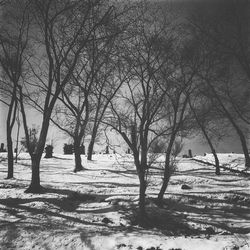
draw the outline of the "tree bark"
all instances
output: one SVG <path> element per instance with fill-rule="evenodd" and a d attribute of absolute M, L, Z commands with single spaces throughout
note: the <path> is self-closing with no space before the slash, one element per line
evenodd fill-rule
<path fill-rule="evenodd" d="M 170 153 L 166 154 L 164 170 L 164 176 L 162 185 L 159 193 L 157 198 L 157 202 L 159 206 L 162 206 L 163 205 L 163 201 L 164 195 L 168 185 L 170 178 L 171 174 L 170 165 Z"/>
<path fill-rule="evenodd" d="M 13 144 L 11 134 L 11 128 L 9 127 L 7 127 L 7 144 L 8 160 L 8 170 L 7 179 L 10 179 L 14 177 L 14 161 L 13 148 Z"/>
<path fill-rule="evenodd" d="M 92 160 L 93 151 L 94 145 L 94 141 L 92 137 L 88 147 L 88 153 L 87 160 Z"/>
<path fill-rule="evenodd" d="M 18 125 L 17 130 L 17 135 L 16 142 L 16 146 L 15 151 L 16 149 L 15 159 L 15 163 L 17 163 L 18 157 L 18 153 L 19 139 L 20 128 L 21 124 L 20 126 L 19 114 L 19 110 L 18 113 L 17 127 Z"/>
<path fill-rule="evenodd" d="M 44 189 L 40 184 L 40 159 L 38 155 L 33 154 L 31 158 L 32 168 L 32 173 L 31 182 L 29 188 L 24 192 L 29 193 L 42 193 Z"/>
<path fill-rule="evenodd" d="M 74 138 L 74 147 L 75 161 L 75 165 L 74 172 L 77 172 L 85 169 L 83 167 L 82 164 L 81 155 L 80 146 L 80 142 L 79 138 Z"/>
<path fill-rule="evenodd" d="M 145 201 L 146 185 L 145 176 L 142 170 L 141 172 L 140 170 L 139 175 L 139 181 L 140 185 L 139 190 L 139 214 L 138 221 L 141 226 L 145 225 L 146 213 L 145 205 Z"/>
<path fill-rule="evenodd" d="M 93 150 L 94 146 L 97 133 L 97 129 L 99 125 L 97 122 L 95 125 L 94 123 L 94 127 L 92 133 L 91 138 L 88 149 L 88 154 L 87 158 L 88 160 L 92 160 Z"/>
<path fill-rule="evenodd" d="M 250 160 L 247 144 L 245 137 L 245 136 L 240 128 L 235 122 L 228 112 L 226 113 L 230 122 L 231 122 L 237 133 L 241 142 L 241 144 L 243 152 L 245 159 L 245 166 L 248 170 L 250 167 Z"/>
<path fill-rule="evenodd" d="M 215 171 L 216 175 L 220 175 L 220 171 L 219 160 L 215 150 L 207 132 L 204 125 L 202 123 L 199 119 L 199 118 L 196 112 L 189 101 L 189 105 L 195 117 L 196 121 L 202 132 L 207 141 L 208 144 L 214 157 L 215 161 L 215 166 L 216 170 Z"/>
<path fill-rule="evenodd" d="M 215 169 L 216 167 L 215 173 L 216 175 L 220 175 L 220 171 L 219 160 L 216 152 L 213 146 L 212 142 L 209 137 L 204 127 L 200 124 L 199 124 L 206 139 L 208 143 L 212 153 L 214 157 L 215 163 Z"/>
<path fill-rule="evenodd" d="M 29 150 L 29 154 L 31 155 L 31 159 L 32 175 L 30 186 L 28 188 L 25 192 L 28 193 L 40 193 L 44 191 L 44 189 L 40 184 L 40 163 L 41 159 L 44 149 L 46 141 L 47 134 L 49 126 L 49 121 L 51 121 L 47 118 L 50 116 L 45 116 L 43 121 L 42 126 L 41 132 L 35 149 L 32 153 L 31 150 L 30 146 L 28 146 Z M 28 139 L 29 141 L 29 137 L 27 134 L 27 127 L 28 129 L 26 122 L 26 115 L 23 108 L 23 119 L 26 129 L 26 140 Z"/>
<path fill-rule="evenodd" d="M 220 174 L 220 169 L 219 160 L 217 154 L 215 150 L 212 150 L 213 155 L 215 160 L 215 162 L 216 172 L 215 170 L 216 175 L 220 175 L 221 173 Z"/>
<path fill-rule="evenodd" d="M 242 131 L 238 128 L 236 129 L 240 139 L 243 151 L 245 158 L 245 166 L 248 170 L 250 167 L 250 159 L 248 149 L 246 140 L 244 135 Z"/>
<path fill-rule="evenodd" d="M 171 153 L 174 142 L 175 141 L 176 131 L 173 131 L 171 136 L 170 140 L 166 153 L 165 161 L 164 172 L 163 182 L 159 193 L 157 198 L 157 202 L 159 206 L 162 206 L 163 202 L 163 198 L 169 182 L 171 176 L 170 161 Z"/>
<path fill-rule="evenodd" d="M 8 166 L 8 170 L 7 179 L 10 179 L 14 177 L 14 160 L 13 149 L 12 134 L 12 130 L 14 125 L 16 113 L 17 106 L 16 95 L 16 87 L 13 88 L 12 98 L 10 103 L 8 112 L 7 121 L 6 128 L 7 126 L 7 142 Z"/>

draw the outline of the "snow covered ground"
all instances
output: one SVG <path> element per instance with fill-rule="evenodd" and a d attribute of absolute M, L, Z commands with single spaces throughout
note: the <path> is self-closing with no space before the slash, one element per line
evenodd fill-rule
<path fill-rule="evenodd" d="M 236 154 L 232 153 L 226 154 L 227 153 L 222 154 L 218 153 L 220 154 L 217 154 L 220 164 L 220 166 L 229 168 L 235 170 L 240 171 L 244 171 L 244 172 L 249 174 L 250 176 L 250 169 L 247 169 L 246 170 L 244 162 L 245 163 L 244 155 L 242 154 Z M 214 164 L 214 158 L 213 154 L 209 153 L 211 154 L 207 154 L 204 156 L 195 156 L 194 159 L 200 160 L 206 162 L 208 162 Z"/>
<path fill-rule="evenodd" d="M 166 193 L 164 207 L 160 208 L 155 205 L 154 199 L 159 191 L 162 178 L 162 170 L 161 157 L 148 176 L 147 203 L 147 212 L 151 221 L 147 228 L 142 228 L 135 224 L 135 213 L 138 203 L 138 180 L 132 158 L 131 156 L 108 155 L 94 155 L 94 161 L 89 161 L 83 156 L 83 164 L 86 170 L 76 173 L 72 172 L 74 164 L 73 156 L 57 155 L 51 159 L 42 159 L 41 166 L 41 184 L 48 190 L 44 194 L 29 194 L 23 193 L 30 181 L 31 174 L 29 157 L 25 154 L 21 154 L 15 168 L 15 179 L 9 180 L 4 179 L 7 175 L 7 168 L 6 153 L 0 153 L 0 249 L 84 249 L 88 250 L 135 249 L 156 249 L 160 250 L 179 249 L 185 250 L 206 249 L 225 250 L 250 249 L 250 177 L 243 176 L 223 170 L 221 176 L 216 176 L 214 167 L 198 163 L 191 159 L 179 159 L 178 168 L 172 177 Z M 242 155 L 221 155 L 227 164 L 231 164 L 231 159 L 240 166 Z M 186 190 L 180 189 L 184 183 L 192 189 Z M 207 155 L 204 159 L 209 160 Z"/>

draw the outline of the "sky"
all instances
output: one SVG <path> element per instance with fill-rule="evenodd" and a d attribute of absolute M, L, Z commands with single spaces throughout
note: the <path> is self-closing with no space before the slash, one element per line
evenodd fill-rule
<path fill-rule="evenodd" d="M 48 138 L 47 142 L 49 143 L 53 142 L 55 146 L 54 152 L 62 153 L 63 144 L 69 142 L 69 139 L 56 128 L 52 126 L 49 131 Z M 202 154 L 206 152 L 210 152 L 209 148 L 207 147 L 206 143 L 199 138 L 192 138 L 188 140 L 185 140 L 185 144 L 184 149 L 182 153 L 187 153 L 188 149 L 192 149 L 193 154 Z M 238 139 L 234 134 L 230 138 L 225 138 L 217 147 L 218 152 L 233 152 L 238 153 L 242 152 L 241 149 L 240 143 Z M 7 109 L 5 105 L 0 102 L 0 143 L 6 143 L 6 127 Z M 35 112 L 30 110 L 28 113 L 28 121 L 29 127 L 36 126 L 40 125 L 41 121 L 40 115 Z M 208 2 L 206 3 L 210 2 L 205 0 L 197 1 L 199 0 L 193 1 L 195 0 L 189 1 L 181 1 L 181 0 L 177 3 L 182 4 L 185 2 L 186 9 L 193 9 L 189 3 Z M 13 132 L 13 138 L 16 138 L 16 126 Z M 111 136 L 114 144 L 116 143 L 115 136 Z M 98 150 L 105 147 L 104 145 L 98 146 Z M 21 127 L 21 137 L 23 137 L 23 130 Z M 117 143 L 121 143 L 122 139 L 119 139 Z M 214 5 L 217 1 L 213 1 Z M 172 4 L 174 1 L 172 0 Z"/>
<path fill-rule="evenodd" d="M 66 143 L 71 143 L 71 139 L 68 137 L 52 124 L 51 123 L 49 130 L 47 138 L 47 144 L 53 144 L 55 153 L 63 153 L 63 145 Z M 0 143 L 4 143 L 6 149 L 6 125 L 7 115 L 8 109 L 7 111 L 7 106 L 0 102 Z M 27 109 L 27 121 L 30 128 L 34 127 L 39 128 L 41 125 L 42 120 L 41 118 L 41 114 L 36 111 L 29 109 Z M 110 144 L 112 145 L 112 150 L 116 148 L 119 152 L 119 148 L 124 148 L 124 152 L 127 148 L 124 143 L 122 138 L 118 138 L 117 135 L 111 134 L 109 137 Z M 97 152 L 105 150 L 106 144 L 106 138 L 104 137 L 95 148 Z M 14 126 L 12 135 L 14 144 L 15 146 L 16 140 L 17 128 L 18 127 Z M 23 127 L 21 125 L 20 138 L 24 137 Z M 87 137 L 85 144 L 86 148 L 88 145 L 88 139 Z"/>
<path fill-rule="evenodd" d="M 194 155 L 202 155 L 207 152 L 211 152 L 205 141 L 197 137 L 184 140 L 184 148 L 180 155 L 187 154 L 189 149 L 191 149 Z M 47 139 L 47 143 L 54 143 L 54 153 L 63 153 L 63 147 L 64 143 L 70 142 L 69 138 L 68 138 L 60 131 L 51 125 L 48 135 Z M 223 141 L 219 143 L 216 147 L 217 151 L 223 153 L 228 153 L 232 152 L 237 153 L 242 153 L 239 139 L 232 133 L 232 137 L 228 137 L 223 139 Z M 7 109 L 5 105 L 0 102 L 0 143 L 4 143 L 6 149 L 6 129 Z M 29 109 L 27 121 L 30 127 L 35 126 L 39 126 L 41 123 L 41 118 L 39 114 Z M 121 138 L 117 137 L 117 135 L 111 135 L 110 138 L 111 144 L 116 145 L 116 146 L 120 144 L 122 148 L 126 151 L 127 147 Z M 99 146 L 95 147 L 96 151 L 103 151 L 106 145 L 104 141 Z M 16 143 L 16 134 L 17 130 L 14 126 L 13 135 L 13 139 Z M 21 127 L 20 139 L 24 136 L 23 129 Z M 87 148 L 87 141 L 85 145 Z M 116 147 L 119 151 L 118 147 Z"/>

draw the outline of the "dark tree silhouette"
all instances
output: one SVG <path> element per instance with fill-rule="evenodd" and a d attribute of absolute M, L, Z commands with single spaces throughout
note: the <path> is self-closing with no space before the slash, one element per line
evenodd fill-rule
<path fill-rule="evenodd" d="M 15 123 L 18 104 L 18 90 L 20 85 L 23 80 L 24 72 L 25 71 L 24 66 L 25 54 L 27 47 L 29 24 L 28 1 L 21 1 L 5 1 L 4 3 L 3 14 L 0 39 L 0 63 L 2 71 L 0 86 L 2 95 L 1 101 L 8 105 L 8 111 L 6 124 L 7 132 L 8 169 L 7 179 L 12 178 L 14 170 L 13 169 L 14 162 L 12 132 Z M 19 11 L 15 11 L 17 7 Z"/>

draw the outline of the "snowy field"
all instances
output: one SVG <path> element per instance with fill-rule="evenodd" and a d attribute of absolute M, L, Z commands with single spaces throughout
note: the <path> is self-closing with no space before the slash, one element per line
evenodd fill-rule
<path fill-rule="evenodd" d="M 225 153 L 223 154 L 217 154 L 220 164 L 220 166 L 241 172 L 245 173 L 248 175 L 250 175 L 250 169 L 246 169 L 245 166 L 245 162 L 244 155 L 242 154 L 237 154 L 231 153 L 227 154 Z M 207 162 L 214 164 L 214 158 L 213 154 L 209 153 L 211 154 L 207 154 L 204 156 L 195 156 L 194 159 L 202 161 Z"/>
<path fill-rule="evenodd" d="M 107 155 L 94 155 L 94 161 L 89 161 L 83 156 L 83 164 L 86 170 L 73 174 L 74 161 L 72 156 L 57 155 L 52 159 L 42 159 L 41 166 L 41 184 L 48 190 L 43 194 L 28 194 L 24 193 L 30 182 L 31 173 L 30 162 L 26 154 L 20 155 L 18 162 L 15 166 L 15 179 L 9 180 L 4 179 L 7 175 L 7 167 L 6 154 L 0 153 L 0 249 L 75 249 L 98 250 L 124 249 L 153 250 L 200 250 L 204 249 L 215 250 L 225 250 L 250 249 L 250 178 L 227 171 L 222 170 L 221 176 L 216 176 L 214 167 L 201 164 L 191 159 L 179 159 L 177 170 L 172 177 L 165 196 L 165 203 L 163 208 L 158 208 L 155 204 L 154 199 L 159 191 L 162 178 L 162 156 L 158 161 L 148 176 L 147 203 L 147 211 L 152 223 L 146 228 L 141 228 L 134 223 L 135 213 L 138 203 L 138 180 L 131 156 Z M 223 163 L 241 168 L 243 155 L 221 154 L 220 158 Z M 192 189 L 186 190 L 180 189 L 184 183 Z M 207 156 L 198 158 L 206 161 L 213 160 Z"/>

